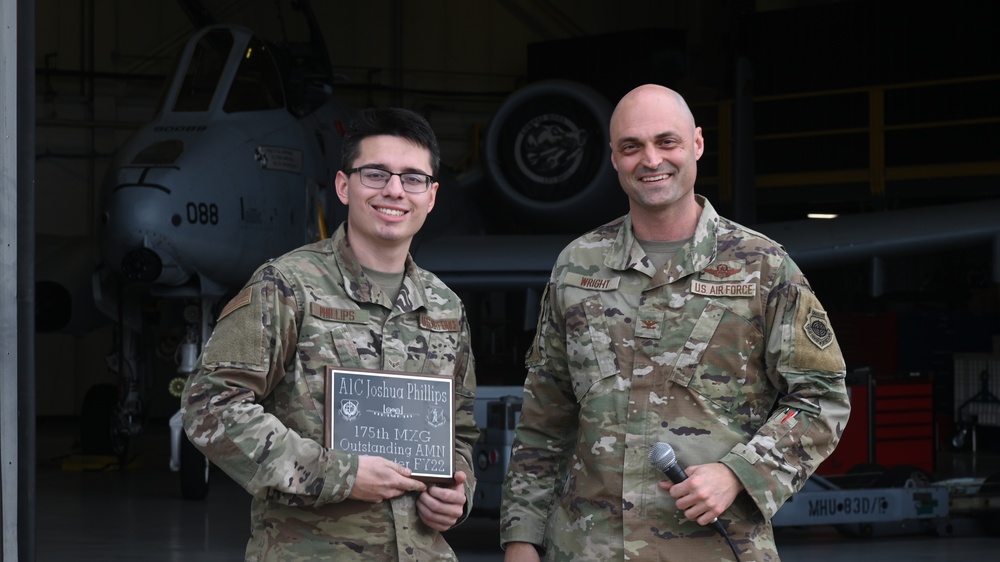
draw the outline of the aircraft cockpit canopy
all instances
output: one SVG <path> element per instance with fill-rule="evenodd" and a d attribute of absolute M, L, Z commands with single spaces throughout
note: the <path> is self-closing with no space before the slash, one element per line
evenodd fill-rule
<path fill-rule="evenodd" d="M 226 87 L 228 61 L 235 56 L 239 56 L 238 66 L 229 84 L 222 107 L 224 112 L 231 113 L 280 109 L 286 105 L 281 85 L 281 77 L 274 59 L 267 44 L 257 36 L 251 36 L 243 47 L 229 28 L 218 28 L 209 31 L 199 40 L 192 54 L 173 108 L 174 112 L 202 112 L 211 110 L 212 102 L 221 87 Z M 241 49 L 235 54 L 234 49 Z"/>
<path fill-rule="evenodd" d="M 222 109 L 228 113 L 269 110 L 281 108 L 285 106 L 281 86 L 281 81 L 275 61 L 271 55 L 266 43 L 254 35 L 249 41 Z"/>

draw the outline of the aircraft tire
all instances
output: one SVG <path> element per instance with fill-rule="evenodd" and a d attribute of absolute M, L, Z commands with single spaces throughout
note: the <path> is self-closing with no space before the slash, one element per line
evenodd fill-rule
<path fill-rule="evenodd" d="M 207 496 L 209 484 L 210 464 L 208 460 L 190 441 L 186 435 L 182 433 L 180 441 L 179 460 L 180 467 L 181 493 L 183 498 L 187 500 L 201 500 Z"/>
<path fill-rule="evenodd" d="M 616 217 L 624 199 L 618 185 L 616 173 L 611 165 L 608 129 L 612 106 L 602 94 L 583 84 L 565 80 L 543 80 L 528 85 L 516 91 L 504 101 L 492 120 L 488 130 L 484 149 L 487 172 L 501 199 L 518 216 L 526 217 L 541 230 L 556 224 L 570 229 L 591 228 Z"/>
<path fill-rule="evenodd" d="M 96 384 L 89 389 L 85 395 L 81 409 L 80 424 L 80 431 L 81 453 L 85 455 L 113 455 L 124 460 L 128 447 L 128 437 L 117 430 L 115 422 L 115 410 L 118 404 L 118 389 L 116 385 L 110 384 Z"/>

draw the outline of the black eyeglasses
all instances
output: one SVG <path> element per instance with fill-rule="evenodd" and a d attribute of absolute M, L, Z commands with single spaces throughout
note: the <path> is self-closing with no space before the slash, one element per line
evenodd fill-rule
<path fill-rule="evenodd" d="M 367 187 L 377 189 L 382 189 L 388 184 L 392 176 L 399 176 L 402 187 L 405 191 L 415 193 L 421 193 L 427 191 L 435 178 L 427 174 L 415 172 L 410 172 L 394 173 L 379 168 L 369 167 L 356 167 L 344 171 L 349 175 L 356 172 L 360 173 L 360 179 L 362 184 Z"/>

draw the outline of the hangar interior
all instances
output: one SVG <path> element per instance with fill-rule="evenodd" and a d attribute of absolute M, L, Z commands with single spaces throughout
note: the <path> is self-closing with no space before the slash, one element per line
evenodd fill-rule
<path fill-rule="evenodd" d="M 177 410 L 176 381 L 182 379 L 191 329 L 191 302 L 212 293 L 193 314 L 209 315 L 234 287 L 202 278 L 159 291 L 149 279 L 101 293 L 94 279 L 109 268 L 105 226 L 110 182 L 122 147 L 157 116 L 189 38 L 206 24 L 235 23 L 290 52 L 285 85 L 314 80 L 344 108 L 402 105 L 428 117 L 442 146 L 441 205 L 414 246 L 416 261 L 448 281 L 470 304 L 480 385 L 519 385 L 524 378 L 523 358 L 533 330 L 539 290 L 560 244 L 626 211 L 601 135 L 616 99 L 646 81 L 664 84 L 684 93 L 707 140 L 696 187 L 722 214 L 770 235 L 790 249 L 828 310 L 850 370 L 855 413 L 841 446 L 821 470 L 841 475 L 859 466 L 908 467 L 932 477 L 993 475 L 1000 452 L 1000 120 L 1000 40 L 993 31 L 1000 14 L 991 0 L 972 0 L 948 8 L 932 2 L 804 0 L 643 0 L 623 5 L 595 0 L 310 1 L 311 14 L 302 14 L 291 0 L 37 0 L 35 38 L 36 364 L 39 465 L 55 472 L 102 471 L 93 454 L 111 453 L 92 441 L 111 421 L 83 430 L 88 417 L 112 407 L 125 369 L 144 369 L 140 432 L 110 446 L 124 469 L 163 462 L 168 419 Z M 224 202 L 224 175 L 207 167 L 189 218 Z M 146 291 L 136 300 L 137 337 L 125 340 L 114 291 L 132 294 L 138 284 Z M 344 211 L 326 199 L 326 222 L 333 227 Z M 96 397 L 94 387 L 116 391 Z M 257 264 L 272 255 L 249 255 Z M 58 559 L 50 546 L 39 551 Z"/>

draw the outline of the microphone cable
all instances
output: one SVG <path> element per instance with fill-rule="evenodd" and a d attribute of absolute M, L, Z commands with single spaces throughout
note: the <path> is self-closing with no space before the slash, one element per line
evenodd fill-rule
<path fill-rule="evenodd" d="M 735 543 L 729 534 L 722 525 L 718 523 L 718 519 L 716 517 L 712 522 L 718 524 L 713 526 L 719 534 L 723 537 L 725 541 L 728 545 L 733 553 L 735 558 L 735 562 L 741 562 L 740 554 Z"/>

